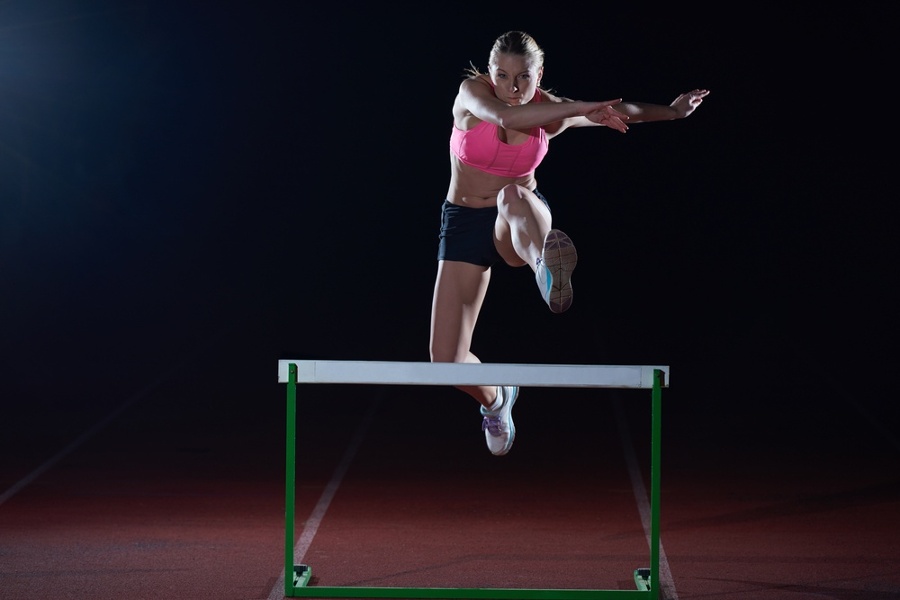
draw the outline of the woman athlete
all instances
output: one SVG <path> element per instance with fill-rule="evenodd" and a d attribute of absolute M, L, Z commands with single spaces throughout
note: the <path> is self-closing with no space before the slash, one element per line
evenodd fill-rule
<path fill-rule="evenodd" d="M 513 267 L 528 265 L 534 272 L 537 289 L 554 314 L 570 308 L 573 297 L 571 277 L 578 258 L 572 239 L 553 226 L 548 202 L 538 190 L 534 172 L 548 151 L 549 140 L 572 127 L 605 126 L 626 133 L 629 124 L 687 118 L 710 92 L 699 88 L 681 95 L 668 105 L 611 100 L 599 102 L 572 101 L 539 88 L 544 70 L 544 52 L 529 34 L 512 30 L 496 39 L 489 55 L 488 74 L 472 68 L 461 83 L 452 108 L 453 122 L 450 139 L 450 183 L 442 209 L 437 275 L 433 297 L 430 338 L 431 362 L 481 362 L 470 350 L 475 326 L 490 280 L 492 266 L 501 262 Z M 518 386 L 458 386 L 481 404 L 482 426 L 489 450 L 495 455 L 506 455 L 514 442 L 515 430 L 511 412 L 519 391 Z"/>

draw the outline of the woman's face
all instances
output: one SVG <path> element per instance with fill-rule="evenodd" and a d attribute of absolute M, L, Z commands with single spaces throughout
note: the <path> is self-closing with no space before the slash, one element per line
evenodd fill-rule
<path fill-rule="evenodd" d="M 498 54 L 496 64 L 490 65 L 490 76 L 495 88 L 495 95 L 504 102 L 511 105 L 519 105 L 528 103 L 533 99 L 542 74 L 542 67 L 535 67 L 529 57 L 510 54 Z"/>

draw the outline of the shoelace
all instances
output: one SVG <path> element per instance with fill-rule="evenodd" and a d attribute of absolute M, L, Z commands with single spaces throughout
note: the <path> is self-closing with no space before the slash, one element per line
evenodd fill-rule
<path fill-rule="evenodd" d="M 502 434 L 499 417 L 484 416 L 482 427 L 482 431 L 486 430 L 492 435 L 496 437 Z"/>

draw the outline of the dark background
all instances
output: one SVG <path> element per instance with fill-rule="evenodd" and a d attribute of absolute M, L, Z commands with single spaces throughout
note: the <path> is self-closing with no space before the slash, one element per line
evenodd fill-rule
<path fill-rule="evenodd" d="M 511 28 L 529 31 L 546 50 L 544 85 L 567 97 L 590 100 L 616 98 L 665 103 L 696 87 L 712 90 L 700 109 L 686 121 L 634 125 L 626 135 L 603 129 L 573 130 L 556 139 L 537 176 L 552 205 L 556 224 L 577 243 L 576 301 L 569 313 L 550 315 L 525 270 L 496 269 L 473 346 L 484 362 L 671 364 L 673 397 L 685 417 L 713 414 L 727 424 L 761 425 L 824 409 L 889 424 L 895 417 L 897 258 L 894 122 L 892 22 L 884 8 L 808 9 L 784 5 L 776 12 L 730 5 L 712 11 L 692 5 L 626 8 L 594 2 L 572 7 L 482 3 L 402 8 L 375 3 L 314 5 L 300 2 L 15 2 L 0 3 L 0 399 L 10 419 L 32 419 L 64 404 L 88 421 L 162 373 L 203 353 L 229 356 L 209 378 L 259 377 L 259 403 L 281 401 L 274 383 L 278 357 L 428 361 L 428 332 L 440 206 L 448 184 L 447 148 L 452 99 L 469 60 L 483 69 L 494 37 Z"/>

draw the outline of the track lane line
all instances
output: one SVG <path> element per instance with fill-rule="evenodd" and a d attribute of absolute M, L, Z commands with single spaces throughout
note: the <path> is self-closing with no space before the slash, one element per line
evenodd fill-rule
<path fill-rule="evenodd" d="M 646 538 L 649 546 L 651 542 L 651 509 L 650 504 L 639 466 L 622 404 L 621 395 L 617 392 L 612 392 L 615 413 L 626 462 L 629 474 Z M 660 534 L 659 553 L 660 598 L 664 600 L 679 600 Z M 655 584 L 651 581 L 651 586 Z"/>
<path fill-rule="evenodd" d="M 221 331 L 193 349 L 183 359 L 160 374 L 151 382 L 127 399 L 103 418 L 85 431 L 54 455 L 13 485 L 0 495 L 0 507 L 9 500 L 45 473 L 61 460 L 73 452 L 92 437 L 102 430 L 124 412 L 187 365 L 201 350 L 210 347 L 213 343 L 233 329 L 229 328 Z"/>
<path fill-rule="evenodd" d="M 342 458 L 312 511 L 294 548 L 294 559 L 296 563 L 302 563 L 322 521 L 358 450 L 369 429 L 384 393 L 382 391 L 379 396 L 373 401 L 351 440 Z M 285 579 L 285 568 L 281 572 L 266 600 L 280 600 L 284 599 Z"/>

